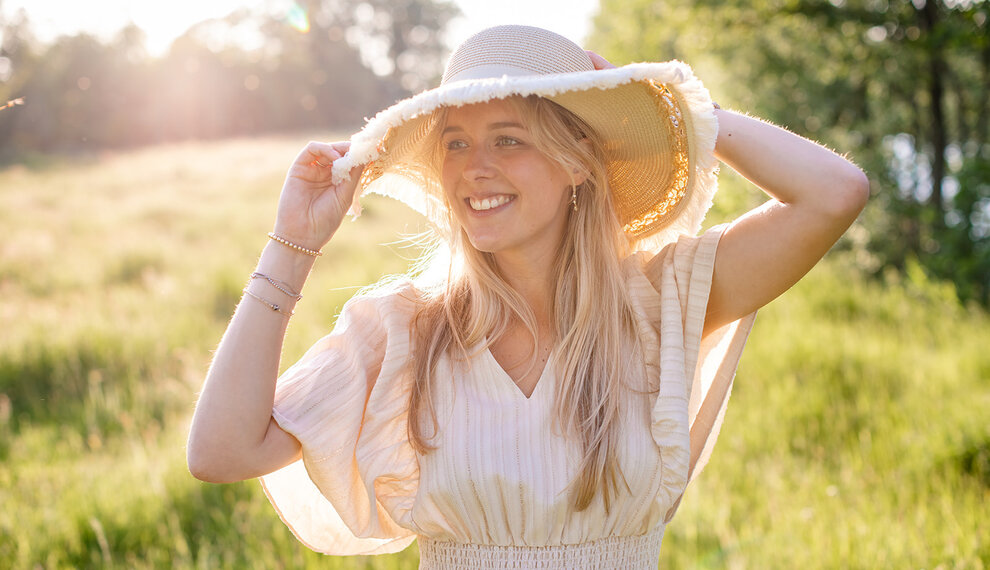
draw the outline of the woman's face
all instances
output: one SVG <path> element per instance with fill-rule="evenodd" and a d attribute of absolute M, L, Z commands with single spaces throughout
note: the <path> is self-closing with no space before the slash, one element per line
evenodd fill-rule
<path fill-rule="evenodd" d="M 497 254 L 521 255 L 538 258 L 553 255 L 559 246 L 564 232 L 571 198 L 571 185 L 582 183 L 535 147 L 534 138 L 514 105 L 504 100 L 495 100 L 490 102 L 464 106 L 448 110 L 441 140 L 443 149 L 442 184 L 452 211 L 476 249 Z"/>

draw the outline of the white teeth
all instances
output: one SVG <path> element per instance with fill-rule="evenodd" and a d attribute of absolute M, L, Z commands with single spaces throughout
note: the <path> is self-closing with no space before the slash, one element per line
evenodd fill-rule
<path fill-rule="evenodd" d="M 471 208 L 476 211 L 482 211 L 489 210 L 502 205 L 508 202 L 512 199 L 510 196 L 502 195 L 496 197 L 481 199 L 469 198 L 469 203 Z"/>

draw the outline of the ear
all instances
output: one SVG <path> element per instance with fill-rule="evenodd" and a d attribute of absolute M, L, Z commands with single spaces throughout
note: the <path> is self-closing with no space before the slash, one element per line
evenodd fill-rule
<path fill-rule="evenodd" d="M 571 178 L 573 182 L 572 186 L 578 187 L 582 186 L 588 177 L 588 173 L 585 171 L 577 169 L 573 169 Z"/>
<path fill-rule="evenodd" d="M 581 186 L 587 179 L 590 173 L 583 169 L 574 168 L 576 169 L 572 169 L 572 176 L 575 186 Z M 590 155 L 592 148 L 591 142 L 587 137 L 583 137 L 578 141 Z"/>

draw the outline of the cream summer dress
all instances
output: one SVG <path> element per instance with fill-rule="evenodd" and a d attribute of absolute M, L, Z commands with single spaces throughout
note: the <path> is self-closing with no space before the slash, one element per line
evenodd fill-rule
<path fill-rule="evenodd" d="M 619 458 L 625 484 L 607 513 L 600 496 L 582 513 L 569 510 L 567 487 L 579 468 L 580 447 L 553 430 L 556 377 L 549 363 L 530 397 L 525 397 L 486 349 L 469 361 L 442 361 L 438 372 L 451 381 L 438 383 L 437 405 L 439 431 L 434 452 L 418 456 L 407 441 L 407 408 L 411 384 L 409 324 L 416 308 L 411 284 L 376 296 L 358 296 L 347 303 L 332 333 L 317 343 L 278 380 L 273 417 L 302 443 L 303 459 L 261 479 L 270 500 L 295 535 L 313 550 L 339 555 L 399 552 L 418 538 L 421 569 L 536 568 L 656 569 L 662 535 L 690 479 L 701 470 L 714 445 L 737 364 L 755 314 L 701 338 L 716 249 L 723 228 L 716 228 L 699 237 L 683 237 L 654 256 L 639 253 L 624 261 L 625 278 L 636 314 L 643 347 L 628 355 L 645 363 L 641 373 L 627 380 Z"/>

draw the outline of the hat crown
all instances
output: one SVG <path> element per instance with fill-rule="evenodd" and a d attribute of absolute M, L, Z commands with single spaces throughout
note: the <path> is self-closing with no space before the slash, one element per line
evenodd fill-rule
<path fill-rule="evenodd" d="M 516 25 L 502 25 L 483 30 L 465 40 L 450 56 L 441 84 L 447 84 L 457 81 L 516 76 L 546 75 L 594 70 L 594 65 L 586 52 L 572 41 L 558 34 L 536 27 Z"/>

